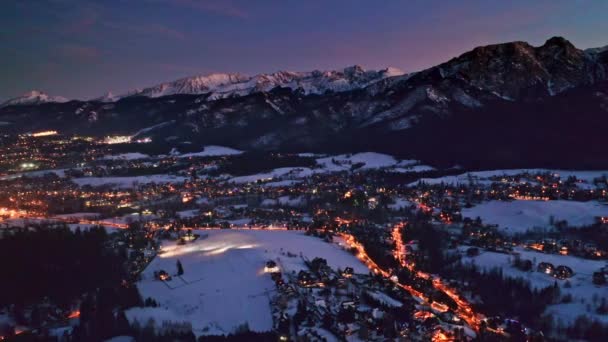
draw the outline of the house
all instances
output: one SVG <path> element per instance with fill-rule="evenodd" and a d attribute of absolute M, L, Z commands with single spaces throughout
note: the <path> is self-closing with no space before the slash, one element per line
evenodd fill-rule
<path fill-rule="evenodd" d="M 169 281 L 171 280 L 171 276 L 165 271 L 163 270 L 159 270 L 161 271 L 155 272 L 155 276 L 158 280 L 165 281 Z"/>
<path fill-rule="evenodd" d="M 266 262 L 266 264 L 264 270 L 265 273 L 273 273 L 280 272 L 280 270 L 276 262 L 272 260 L 270 260 Z"/>
<path fill-rule="evenodd" d="M 301 286 L 309 286 L 313 284 L 313 279 L 310 273 L 309 273 L 305 271 L 300 271 L 298 274 L 298 282 L 299 282 Z"/>
<path fill-rule="evenodd" d="M 342 274 L 341 275 L 346 278 L 351 278 L 354 273 L 354 271 L 352 267 L 346 267 L 342 272 Z"/>
<path fill-rule="evenodd" d="M 559 279 L 566 279 L 572 277 L 574 273 L 572 269 L 568 266 L 560 265 L 555 269 L 554 276 L 555 277 Z"/>
<path fill-rule="evenodd" d="M 356 302 L 352 300 L 348 300 L 350 301 L 343 301 L 341 304 L 342 309 L 346 310 L 351 309 L 356 309 Z"/>
<path fill-rule="evenodd" d="M 553 265 L 550 263 L 544 262 L 540 262 L 537 267 L 537 271 L 543 273 L 551 275 L 554 273 L 555 269 L 554 265 Z"/>
<path fill-rule="evenodd" d="M 593 283 L 596 285 L 602 285 L 606 284 L 606 274 L 603 272 L 594 272 L 593 275 Z"/>

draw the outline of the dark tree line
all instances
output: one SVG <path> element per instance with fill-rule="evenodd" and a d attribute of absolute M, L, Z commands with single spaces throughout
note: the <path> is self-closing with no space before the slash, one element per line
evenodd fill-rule
<path fill-rule="evenodd" d="M 73 233 L 66 225 L 51 228 L 43 227 L 33 230 L 19 230 L 4 235 L 0 242 L 0 268 L 3 272 L 3 279 L 0 283 L 0 306 L 13 304 L 21 306 L 40 302 L 46 298 L 55 304 L 66 309 L 82 294 L 101 287 L 111 287 L 119 284 L 125 274 L 124 268 L 125 256 L 118 253 L 111 252 L 106 248 L 107 236 L 103 228 L 92 228 L 86 231 L 77 230 Z"/>

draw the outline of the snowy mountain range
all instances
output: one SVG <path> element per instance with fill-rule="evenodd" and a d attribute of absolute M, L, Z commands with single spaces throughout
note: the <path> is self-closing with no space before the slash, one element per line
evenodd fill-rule
<path fill-rule="evenodd" d="M 342 92 L 365 87 L 373 83 L 388 77 L 400 76 L 404 74 L 400 69 L 390 67 L 379 71 L 365 70 L 360 65 L 356 65 L 339 70 L 302 72 L 280 71 L 274 73 L 249 76 L 237 73 L 215 73 L 184 78 L 133 91 L 117 96 L 109 92 L 100 97 L 92 99 L 91 101 L 108 102 L 114 102 L 126 97 L 142 96 L 152 98 L 181 94 L 194 95 L 206 95 L 206 100 L 212 100 L 249 95 L 253 93 L 266 92 L 278 87 L 286 88 L 300 92 L 304 95 L 315 94 L 322 94 L 326 92 Z M 64 102 L 69 101 L 62 97 L 53 97 L 35 90 L 21 96 L 7 101 L 0 106 L 21 105 L 28 105 L 52 102 Z"/>
<path fill-rule="evenodd" d="M 153 98 L 177 94 L 208 95 L 207 99 L 211 100 L 248 95 L 259 92 L 267 92 L 278 87 L 301 91 L 303 95 L 316 94 L 322 94 L 328 91 L 339 92 L 361 88 L 388 77 L 404 75 L 403 72 L 395 68 L 389 68 L 378 71 L 366 71 L 361 66 L 355 65 L 341 70 L 301 72 L 281 71 L 269 74 L 261 74 L 253 76 L 248 76 L 236 73 L 217 73 L 185 78 L 124 94 L 121 98 L 132 96 L 143 96 Z"/>
<path fill-rule="evenodd" d="M 10 99 L 1 104 L 0 103 L 0 107 L 10 106 L 17 105 L 33 105 L 52 102 L 59 103 L 67 102 L 69 100 L 60 96 L 51 96 L 41 91 L 33 90 L 18 97 Z"/>
<path fill-rule="evenodd" d="M 396 70 L 366 71 L 357 66 L 329 72 L 280 72 L 249 77 L 237 74 L 216 74 L 182 79 L 116 97 L 111 94 L 91 101 L 70 101 L 66 103 L 44 103 L 41 99 L 27 106 L 8 105 L 0 108 L 0 120 L 6 123 L 0 129 L 13 132 L 49 129 L 93 135 L 122 134 L 140 134 L 167 145 L 182 141 L 212 145 L 225 145 L 244 150 L 320 151 L 374 150 L 398 155 L 412 153 L 415 159 L 436 158 L 437 162 L 476 163 L 491 161 L 486 167 L 538 166 L 523 163 L 530 160 L 551 163 L 568 159 L 608 165 L 608 156 L 598 147 L 605 145 L 602 139 L 608 126 L 608 50 L 604 48 L 580 50 L 564 38 L 554 36 L 538 47 L 519 41 L 478 47 L 446 62 L 416 73 L 404 74 Z"/>

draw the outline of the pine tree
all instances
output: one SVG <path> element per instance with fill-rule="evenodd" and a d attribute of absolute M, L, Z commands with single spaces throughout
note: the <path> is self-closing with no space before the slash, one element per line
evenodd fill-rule
<path fill-rule="evenodd" d="M 130 325 L 124 311 L 120 310 L 117 315 L 116 318 L 114 330 L 114 335 L 128 335 L 132 332 L 131 331 Z"/>
<path fill-rule="evenodd" d="M 183 266 L 182 265 L 180 261 L 181 260 L 177 260 L 177 275 L 180 276 L 184 274 Z"/>

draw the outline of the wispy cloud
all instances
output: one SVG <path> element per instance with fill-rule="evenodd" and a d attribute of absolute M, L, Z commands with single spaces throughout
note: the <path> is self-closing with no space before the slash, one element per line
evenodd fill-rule
<path fill-rule="evenodd" d="M 89 30 L 94 27 L 97 23 L 100 17 L 100 13 L 98 8 L 93 6 L 83 6 L 74 15 L 70 15 L 66 20 L 66 22 L 61 29 L 65 34 L 80 33 L 85 32 Z"/>
<path fill-rule="evenodd" d="M 101 55 L 101 51 L 98 48 L 91 46 L 76 44 L 63 44 L 58 46 L 56 51 L 59 56 L 62 57 L 74 59 L 81 61 L 88 61 L 96 59 Z"/>
<path fill-rule="evenodd" d="M 189 75 L 209 73 L 209 70 L 203 70 L 199 67 L 195 67 L 181 64 L 169 63 L 153 63 L 152 65 L 162 70 L 174 73 L 184 73 Z"/>
<path fill-rule="evenodd" d="M 176 6 L 185 7 L 196 10 L 210 13 L 219 14 L 219 15 L 237 18 L 247 18 L 250 16 L 248 12 L 238 6 L 231 0 L 152 0 L 156 2 L 161 2 Z"/>
<path fill-rule="evenodd" d="M 161 24 L 128 24 L 113 22 L 107 22 L 103 25 L 109 28 L 127 32 L 133 34 L 149 36 L 161 36 L 172 39 L 179 40 L 185 40 L 186 36 L 183 32 L 166 26 Z"/>

